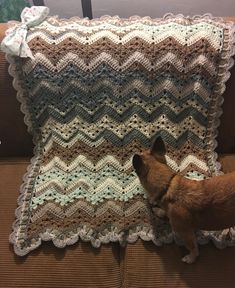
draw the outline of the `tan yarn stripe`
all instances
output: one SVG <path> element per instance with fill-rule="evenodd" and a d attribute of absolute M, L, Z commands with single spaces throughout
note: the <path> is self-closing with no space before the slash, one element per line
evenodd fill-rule
<path fill-rule="evenodd" d="M 151 222 L 153 215 L 147 204 L 147 201 L 140 196 L 137 196 L 131 199 L 126 203 L 119 201 L 111 201 L 120 206 L 121 213 L 116 213 L 113 209 L 108 212 L 107 210 L 103 213 L 98 215 L 98 210 L 92 214 L 85 212 L 89 209 L 82 209 L 82 206 L 78 202 L 79 210 L 74 209 L 74 214 L 67 217 L 62 215 L 63 211 L 63 207 L 56 205 L 61 211 L 61 216 L 59 217 L 52 212 L 51 210 L 47 210 L 46 213 L 29 225 L 28 230 L 30 237 L 39 233 L 46 227 L 52 227 L 57 230 L 63 231 L 65 229 L 71 230 L 75 229 L 79 226 L 85 224 L 96 231 L 102 231 L 107 224 L 114 224 L 121 229 L 126 228 L 135 224 L 147 224 Z M 40 210 L 47 205 L 50 201 L 47 202 L 47 203 L 41 206 L 37 209 L 37 213 L 40 213 Z M 110 206 L 107 200 L 103 205 L 103 209 L 106 206 Z M 91 211 L 94 207 L 92 204 L 86 203 L 88 208 L 90 205 Z M 66 211 L 68 209 L 66 205 Z M 34 216 L 36 213 L 34 211 Z M 99 208 L 97 209 L 102 210 Z M 32 222 L 32 215 L 31 220 Z"/>
<path fill-rule="evenodd" d="M 56 208 L 55 209 L 59 208 L 60 211 L 61 209 L 61 217 L 65 217 L 62 215 L 65 215 L 66 211 L 71 210 L 73 209 L 76 214 L 77 209 L 76 205 L 78 205 L 82 212 L 83 211 L 88 211 L 90 212 L 86 212 L 86 215 L 94 217 L 94 215 L 100 217 L 101 214 L 102 216 L 102 211 L 111 206 L 118 205 L 116 206 L 120 207 L 121 213 L 124 211 L 128 210 L 139 201 L 142 204 L 138 206 L 142 208 L 140 209 L 146 209 L 144 208 L 148 206 L 148 200 L 141 195 L 137 195 L 132 198 L 128 199 L 128 201 L 113 200 L 107 200 L 107 199 L 102 203 L 97 204 L 99 205 L 95 205 L 85 199 L 78 199 L 78 200 L 68 204 L 64 206 L 62 206 L 54 201 L 50 200 L 45 201 L 43 204 L 39 205 L 36 209 L 32 209 L 31 212 L 31 218 L 35 215 L 40 212 L 41 209 L 49 203 L 53 204 Z M 114 213 L 118 215 L 121 215 L 117 212 L 114 212 L 115 210 L 116 209 L 112 209 L 112 213 Z M 79 204 L 76 203 L 78 202 L 83 203 L 83 205 Z M 60 217 L 55 216 L 59 219 Z"/>
<path fill-rule="evenodd" d="M 110 53 L 113 57 L 120 58 L 127 57 L 131 55 L 133 51 L 138 51 L 144 54 L 146 58 L 153 57 L 153 50 L 157 55 L 158 57 L 166 53 L 165 48 L 170 46 L 173 49 L 168 49 L 169 53 L 171 51 L 177 54 L 179 53 L 184 55 L 184 58 L 188 58 L 191 59 L 193 54 L 198 55 L 202 53 L 208 53 L 211 58 L 218 56 L 218 51 L 211 46 L 207 39 L 200 39 L 196 42 L 190 46 L 185 46 L 181 44 L 175 39 L 171 37 L 163 40 L 162 42 L 153 44 L 146 43 L 142 38 L 138 37 L 132 38 L 127 43 L 123 43 L 120 52 L 120 46 L 114 43 L 106 37 L 98 40 L 94 43 L 90 44 L 89 47 L 81 43 L 74 38 L 69 37 L 64 40 L 56 45 L 52 45 L 43 38 L 39 37 L 34 37 L 28 44 L 31 50 L 35 53 L 43 51 L 49 57 L 51 56 L 46 53 L 53 48 L 54 52 L 52 57 L 61 58 L 68 53 L 76 51 L 81 58 L 84 54 L 84 60 L 89 59 L 95 57 L 100 54 L 101 51 L 106 51 Z M 117 49 L 119 53 L 114 53 Z"/>

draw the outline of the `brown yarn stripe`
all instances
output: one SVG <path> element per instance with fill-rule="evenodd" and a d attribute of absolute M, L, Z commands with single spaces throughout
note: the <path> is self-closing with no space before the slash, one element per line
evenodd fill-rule
<path fill-rule="evenodd" d="M 78 205 L 79 209 L 75 209 L 73 214 L 70 216 L 64 217 L 63 220 L 50 210 L 47 210 L 45 214 L 32 223 L 32 219 L 28 226 L 28 236 L 37 235 L 47 227 L 52 227 L 62 231 L 69 228 L 69 230 L 85 224 L 96 231 L 101 231 L 109 223 L 118 227 L 122 230 L 124 226 L 126 228 L 135 224 L 141 225 L 144 223 L 146 224 L 152 221 L 153 215 L 149 209 L 147 204 L 143 206 L 143 203 L 146 203 L 142 196 L 135 196 L 134 198 L 129 200 L 128 202 L 114 201 L 120 208 L 123 215 L 111 209 L 102 214 L 97 214 L 94 206 L 87 202 L 87 205 L 93 207 L 95 211 L 90 216 L 90 213 L 86 212 L 86 209 L 81 208 L 81 205 Z M 41 210 L 48 203 L 52 203 L 49 200 L 48 202 L 39 206 L 36 210 L 32 212 L 31 217 Z M 62 213 L 69 209 L 69 207 L 61 207 L 58 203 L 57 206 L 62 209 Z M 102 208 L 109 207 L 109 200 L 102 204 Z M 129 209 L 133 209 L 131 215 L 128 215 L 127 213 Z M 140 201 L 140 204 L 136 205 L 136 201 Z M 73 206 L 71 204 L 67 206 Z"/>
<path fill-rule="evenodd" d="M 104 42 L 99 43 L 99 40 L 93 44 L 87 46 L 80 43 L 72 38 L 69 38 L 63 41 L 63 49 L 60 44 L 57 45 L 49 44 L 39 37 L 34 38 L 28 44 L 34 55 L 37 51 L 43 53 L 51 61 L 53 65 L 56 65 L 60 59 L 66 55 L 71 51 L 77 53 L 88 65 L 95 57 L 99 56 L 101 52 L 107 52 L 112 55 L 112 59 L 117 59 L 120 66 L 125 62 L 127 58 L 133 55 L 133 51 L 138 51 L 140 44 L 137 45 L 130 42 L 124 45 L 120 51 L 120 46 L 105 38 Z M 137 41 L 142 41 L 142 48 L 139 52 L 143 53 L 145 57 L 153 63 L 158 59 L 166 55 L 165 46 L 169 45 L 169 41 L 173 42 L 172 47 L 172 52 L 176 55 L 180 55 L 180 60 L 184 59 L 185 65 L 186 65 L 195 57 L 196 57 L 202 53 L 212 55 L 209 57 L 216 58 L 212 61 L 216 61 L 218 53 L 213 48 L 203 44 L 203 39 L 197 42 L 202 42 L 193 44 L 192 47 L 195 46 L 195 51 L 196 55 L 194 55 L 194 49 L 190 50 L 191 47 L 184 47 L 171 38 L 166 39 L 163 44 L 161 43 L 154 45 L 149 45 L 139 37 Z M 135 61 L 131 66 L 126 69 L 127 72 L 137 68 L 146 71 L 144 72 L 149 74 L 149 77 L 156 77 L 155 73 L 159 74 L 166 71 L 165 67 L 152 71 L 147 70 L 142 64 Z M 190 73 L 199 71 L 206 79 L 210 79 L 211 75 L 207 71 L 204 66 L 197 67 L 198 65 L 189 71 L 192 71 Z M 171 63 L 167 63 L 168 69 L 170 69 L 176 74 L 183 79 L 184 75 Z M 26 62 L 31 60 L 27 59 Z M 41 40 L 43 44 L 40 43 Z"/>
<path fill-rule="evenodd" d="M 205 153 L 204 149 L 197 146 L 190 141 L 186 141 L 181 147 L 181 153 L 180 155 L 179 150 L 167 144 L 166 145 L 166 149 L 170 156 L 178 163 L 182 161 L 184 157 L 187 157 L 187 155 L 194 155 L 199 159 L 203 161 L 203 160 L 205 161 L 206 160 L 202 157 L 205 157 Z M 182 154 L 183 152 L 183 156 Z"/>
<path fill-rule="evenodd" d="M 41 36 L 37 36 L 28 42 L 28 44 L 33 52 L 35 53 L 43 51 L 49 57 L 51 53 L 53 46 L 53 57 L 60 58 L 64 57 L 67 53 L 76 51 L 79 56 L 85 60 L 91 59 L 99 55 L 101 51 L 106 51 L 113 56 L 111 58 L 119 58 L 124 61 L 123 57 L 127 58 L 133 54 L 132 50 L 138 51 L 144 54 L 145 58 L 153 57 L 153 53 L 157 53 L 158 57 L 165 54 L 165 48 L 166 46 L 170 52 L 169 45 L 172 47 L 172 52 L 177 54 L 179 53 L 190 59 L 194 56 L 194 54 L 198 55 L 202 53 L 209 54 L 207 55 L 211 58 L 218 56 L 218 51 L 216 51 L 207 39 L 202 38 L 197 41 L 190 46 L 186 46 L 181 44 L 174 37 L 169 37 L 161 42 L 153 45 L 152 43 L 146 43 L 146 41 L 139 37 L 131 38 L 128 42 L 123 44 L 120 52 L 120 45 L 115 43 L 111 40 L 106 37 L 101 38 L 87 47 L 87 45 L 81 43 L 73 37 L 68 37 L 59 43 L 57 44 L 51 44 L 46 41 Z M 118 49 L 118 54 L 114 52 Z M 151 50 L 151 54 L 149 53 Z"/>
<path fill-rule="evenodd" d="M 102 141 L 102 144 L 97 147 L 91 148 L 86 143 L 77 141 L 68 149 L 55 142 L 54 141 L 51 147 L 43 156 L 41 161 L 41 165 L 45 166 L 51 161 L 52 161 L 55 156 L 57 156 L 68 165 L 69 165 L 82 153 L 87 159 L 91 161 L 95 164 L 99 161 L 103 159 L 104 156 L 110 155 L 114 156 L 122 165 L 126 162 L 127 156 L 128 155 L 141 152 L 145 149 L 139 141 L 135 139 L 125 146 L 125 153 L 123 153 L 124 149 L 119 147 L 114 146 L 110 141 L 106 140 Z M 94 154 L 94 148 L 96 152 Z"/>
<path fill-rule="evenodd" d="M 131 154 L 140 153 L 146 148 L 141 145 L 138 140 L 135 139 L 125 146 L 125 154 L 123 154 L 123 149 L 115 146 L 108 140 L 104 140 L 100 146 L 95 147 L 96 153 L 94 153 L 93 149 L 83 142 L 75 142 L 69 149 L 62 146 L 58 143 L 53 141 L 51 148 L 42 156 L 41 165 L 45 166 L 52 161 L 54 157 L 58 157 L 69 166 L 81 152 L 87 159 L 91 161 L 95 164 L 99 161 L 103 159 L 103 157 L 107 156 L 107 151 L 109 151 L 109 155 L 112 155 L 117 158 L 119 162 L 123 165 L 126 160 L 126 156 Z M 204 161 L 204 150 L 190 142 L 186 142 L 181 148 L 181 153 L 176 149 L 166 144 L 167 153 L 179 164 L 189 153 L 190 150 L 191 155 L 195 155 L 200 160 Z M 184 154 L 182 156 L 182 150 Z"/>
<path fill-rule="evenodd" d="M 144 204 L 146 205 L 148 204 L 147 199 L 144 198 L 143 195 L 136 195 L 132 198 L 128 199 L 128 201 L 123 201 L 111 199 L 107 199 L 105 200 L 101 203 L 97 204 L 93 204 L 85 199 L 78 199 L 75 201 L 64 206 L 63 206 L 56 202 L 52 200 L 48 200 L 46 201 L 42 204 L 37 206 L 37 208 L 32 210 L 31 216 L 41 210 L 46 204 L 50 203 L 63 210 L 61 211 L 65 213 L 66 213 L 67 210 L 71 209 L 71 207 L 75 205 L 77 201 L 82 201 L 85 205 L 83 206 L 92 207 L 94 211 L 95 214 L 97 210 L 105 209 L 110 205 L 116 205 L 123 208 L 125 207 L 125 210 L 129 209 L 132 205 L 136 203 L 136 201 L 140 201 Z M 82 209 L 81 206 L 80 209 Z M 94 216 L 93 214 L 92 217 Z"/>

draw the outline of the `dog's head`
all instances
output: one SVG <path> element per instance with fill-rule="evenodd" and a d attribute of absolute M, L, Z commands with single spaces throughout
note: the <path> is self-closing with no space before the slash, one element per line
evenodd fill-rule
<path fill-rule="evenodd" d="M 136 154 L 133 156 L 132 163 L 135 171 L 139 178 L 142 185 L 145 189 L 148 194 L 149 199 L 151 204 L 156 204 L 156 201 L 167 191 L 164 191 L 168 185 L 169 175 L 173 173 L 170 168 L 166 164 L 166 157 L 165 159 L 166 150 L 165 145 L 161 137 L 158 137 L 154 142 L 150 149 L 147 150 L 140 154 Z"/>

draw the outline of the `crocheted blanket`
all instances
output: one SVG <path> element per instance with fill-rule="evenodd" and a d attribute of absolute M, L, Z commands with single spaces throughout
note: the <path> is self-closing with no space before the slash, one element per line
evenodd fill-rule
<path fill-rule="evenodd" d="M 157 136 L 161 135 L 167 146 L 167 162 L 170 167 L 187 177 L 198 180 L 222 173 L 215 153 L 217 129 L 221 113 L 222 95 L 232 62 L 234 35 L 234 28 L 231 23 L 207 15 L 191 17 L 175 16 L 170 14 L 161 19 L 136 16 L 124 19 L 118 17 L 104 16 L 98 19 L 79 18 L 63 19 L 56 17 L 48 17 L 40 24 L 27 30 L 27 43 L 34 58 L 23 58 L 7 55 L 11 65 L 9 71 L 15 78 L 14 83 L 29 132 L 32 133 L 35 146 L 34 155 L 24 177 L 16 213 L 16 218 L 10 238 L 18 255 L 24 255 L 41 244 L 41 240 L 52 240 L 56 246 L 61 247 L 75 243 L 79 238 L 90 243 L 97 248 L 103 243 L 118 241 L 123 245 L 128 242 L 134 242 L 140 237 L 145 240 L 151 240 L 157 245 L 172 241 L 174 237 L 168 225 L 158 222 L 148 204 L 145 193 L 131 164 L 133 155 L 148 148 Z M 198 236 L 199 243 L 213 239 L 217 246 L 235 242 L 230 229 L 230 233 L 199 231 Z"/>

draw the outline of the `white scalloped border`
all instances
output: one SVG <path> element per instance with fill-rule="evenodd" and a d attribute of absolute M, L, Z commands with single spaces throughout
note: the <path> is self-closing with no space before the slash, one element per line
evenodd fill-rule
<path fill-rule="evenodd" d="M 112 15 L 103 15 L 97 18 L 90 19 L 87 17 L 83 17 L 75 16 L 68 18 L 61 18 L 57 15 L 52 16 L 48 16 L 49 22 L 53 21 L 57 25 L 61 26 L 68 23 L 79 21 L 79 23 L 89 26 L 97 25 L 105 21 L 110 22 L 114 24 L 122 25 L 126 22 L 128 23 L 138 21 L 143 22 L 148 24 L 157 23 L 165 23 L 173 21 L 171 20 L 176 20 L 183 21 L 183 23 L 189 23 L 192 21 L 197 21 L 204 20 L 220 22 L 220 24 L 226 21 L 221 17 L 215 17 L 210 13 L 206 13 L 202 15 L 187 16 L 180 14 L 166 13 L 163 17 L 155 18 L 149 16 L 145 16 L 133 15 L 126 18 L 122 18 L 118 15 L 110 16 Z M 229 22 L 233 23 L 232 21 Z"/>
<path fill-rule="evenodd" d="M 164 243 L 171 243 L 174 239 L 177 244 L 173 232 L 166 235 L 156 235 L 150 227 L 136 226 L 134 230 L 129 229 L 128 234 L 123 238 L 124 232 L 116 231 L 106 231 L 105 235 L 99 237 L 99 239 L 92 237 L 92 230 L 85 226 L 77 229 L 76 233 L 67 238 L 63 239 L 56 238 L 55 232 L 48 230 L 40 234 L 38 240 L 32 239 L 31 241 L 24 239 L 24 235 L 20 233 L 22 228 L 24 228 L 21 224 L 27 215 L 27 209 L 26 204 L 29 200 L 26 191 L 32 184 L 34 172 L 38 167 L 38 163 L 40 160 L 40 148 L 38 144 L 37 137 L 33 132 L 32 123 L 30 119 L 30 114 L 27 109 L 25 93 L 21 87 L 15 69 L 14 56 L 6 55 L 6 58 L 9 63 L 8 73 L 13 77 L 13 85 L 17 92 L 17 99 L 21 104 L 21 110 L 24 114 L 24 121 L 27 126 L 28 132 L 33 134 L 34 151 L 34 155 L 31 159 L 26 172 L 23 177 L 23 182 L 20 187 L 20 194 L 17 200 L 18 206 L 15 212 L 16 219 L 12 226 L 13 232 L 9 235 L 9 240 L 14 246 L 15 253 L 20 256 L 24 256 L 41 245 L 42 240 L 47 241 L 52 240 L 55 246 L 61 248 L 76 243 L 80 238 L 84 241 L 90 241 L 94 247 L 99 247 L 102 243 L 106 243 L 118 241 L 122 246 L 126 243 L 133 243 L 140 238 L 146 241 L 151 241 L 158 246 Z M 222 113 L 221 106 L 223 102 L 222 94 L 225 89 L 225 82 L 229 79 L 230 75 L 229 69 L 235 64 L 232 58 L 235 53 L 234 44 L 235 46 L 235 24 L 231 21 L 226 21 L 220 17 L 214 17 L 210 14 L 198 15 L 191 17 L 180 14 L 176 15 L 169 13 L 160 18 L 143 17 L 136 15 L 126 18 L 121 18 L 118 16 L 105 15 L 99 18 L 92 19 L 76 17 L 72 17 L 69 19 L 59 19 L 60 22 L 69 22 L 78 20 L 83 23 L 90 25 L 97 24 L 102 21 L 113 21 L 117 23 L 123 23 L 126 21 L 135 21 L 154 22 L 171 21 L 174 19 L 185 22 L 186 21 L 199 20 L 215 21 L 229 30 L 229 40 L 228 54 L 224 57 L 228 60 L 224 68 L 224 71 L 221 76 L 220 89 L 218 100 L 215 106 L 216 115 L 214 116 L 215 121 L 211 124 L 210 134 L 213 140 L 211 144 L 211 148 L 213 152 L 211 159 L 212 165 L 214 164 L 215 173 L 220 173 L 220 164 L 217 160 L 218 155 L 214 150 L 218 144 L 215 138 L 218 133 L 217 129 L 220 123 L 219 119 Z M 199 231 L 197 234 L 198 244 L 205 244 L 212 240 L 216 247 L 221 248 L 235 245 L 235 229 L 232 228 L 221 231 Z M 29 241 L 28 246 L 22 249 L 19 244 L 22 241 Z M 50 17 L 56 21 L 58 16 Z M 11 27 L 4 32 L 7 34 Z M 11 25 L 12 21 L 8 24 Z"/>
<path fill-rule="evenodd" d="M 232 58 L 235 54 L 235 26 L 234 22 L 230 21 L 226 22 L 224 21 L 221 23 L 223 27 L 227 29 L 229 33 L 228 35 L 229 41 L 225 43 L 229 45 L 228 46 L 225 55 L 221 58 L 226 61 L 224 65 L 219 64 L 219 68 L 223 70 L 219 77 L 219 79 L 217 83 L 216 92 L 218 96 L 216 97 L 217 101 L 212 109 L 215 115 L 213 119 L 215 121 L 211 125 L 207 130 L 207 137 L 213 140 L 208 150 L 209 157 L 208 158 L 208 163 L 210 167 L 214 170 L 212 175 L 216 175 L 223 174 L 221 170 L 221 164 L 217 160 L 219 155 L 215 151 L 215 149 L 218 145 L 216 138 L 218 135 L 218 128 L 220 124 L 220 118 L 223 112 L 222 107 L 224 100 L 222 96 L 226 89 L 226 83 L 232 74 L 228 71 L 234 66 L 234 59 Z"/>

